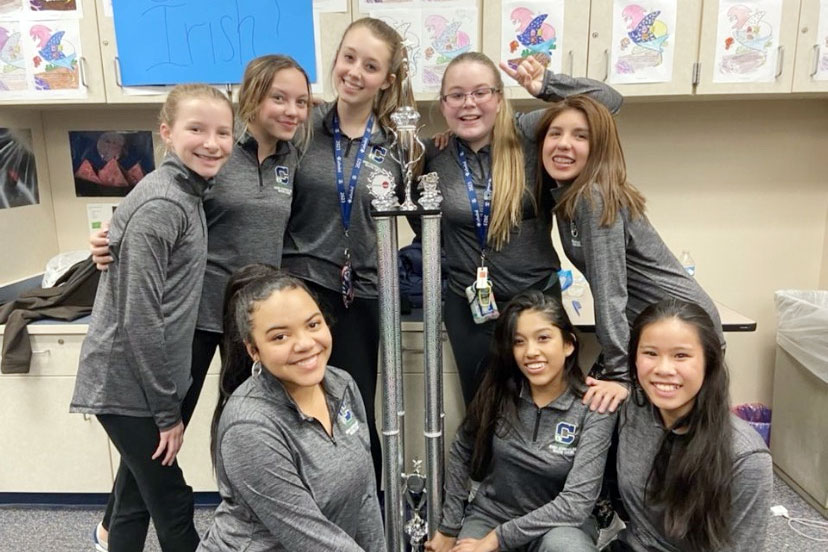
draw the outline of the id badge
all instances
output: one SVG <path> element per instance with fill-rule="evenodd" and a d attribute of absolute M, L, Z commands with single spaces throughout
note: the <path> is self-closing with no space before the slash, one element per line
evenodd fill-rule
<path fill-rule="evenodd" d="M 354 292 L 353 279 L 354 275 L 352 265 L 350 260 L 346 260 L 341 270 L 341 291 L 343 303 L 346 309 L 353 303 L 354 297 Z"/>
<path fill-rule="evenodd" d="M 495 320 L 499 317 L 499 313 L 492 288 L 491 282 L 487 279 L 483 281 L 479 278 L 480 274 L 480 269 L 478 269 L 478 278 L 475 283 L 469 286 L 465 290 L 466 295 L 470 307 L 474 322 L 478 324 L 482 324 L 491 320 Z M 485 272 L 486 267 L 482 267 Z"/>

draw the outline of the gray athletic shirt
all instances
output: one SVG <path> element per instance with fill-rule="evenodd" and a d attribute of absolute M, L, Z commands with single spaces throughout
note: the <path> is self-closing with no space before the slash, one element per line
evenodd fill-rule
<path fill-rule="evenodd" d="M 198 550 L 207 552 L 268 551 L 318 552 L 322 551 L 367 552 L 385 552 L 384 532 L 379 508 L 363 403 L 353 379 L 344 371 L 328 366 L 323 382 L 332 424 L 332 436 L 328 435 L 318 420 L 303 415 L 279 380 L 266 370 L 244 382 L 229 399 L 221 416 L 217 438 L 216 476 L 222 501 L 215 513 L 214 519 Z"/>
<path fill-rule="evenodd" d="M 628 381 L 627 351 L 630 324 L 648 305 L 669 297 L 674 297 L 695 303 L 703 307 L 715 324 L 723 346 L 724 341 L 718 312 L 714 304 L 695 279 L 689 276 L 645 216 L 632 220 L 627 209 L 620 209 L 613 225 L 604 228 L 600 222 L 603 210 L 603 197 L 597 185 L 592 188 L 592 202 L 584 195 L 578 200 L 572 222 L 557 216 L 560 239 L 567 257 L 582 272 L 589 283 L 594 301 L 596 333 L 604 355 L 605 370 L 603 378 Z M 554 200 L 558 202 L 570 184 L 550 190 Z"/>
<path fill-rule="evenodd" d="M 560 264 L 551 242 L 551 218 L 547 209 L 539 208 L 536 213 L 534 198 L 538 166 L 536 133 L 545 109 L 516 114 L 515 119 L 524 154 L 525 186 L 521 224 L 511 230 L 510 241 L 499 250 L 489 248 L 485 256 L 496 299 L 504 301 L 531 287 L 545 287 L 550 280 L 556 279 Z M 425 172 L 438 172 L 440 189 L 443 195 L 442 210 L 442 237 L 449 268 L 449 288 L 458 295 L 465 296 L 464 289 L 476 280 L 476 270 L 480 263 L 480 250 L 462 167 L 457 151 L 458 143 L 463 148 L 471 174 L 478 205 L 482 210 L 484 194 L 492 166 L 491 147 L 487 145 L 475 153 L 462 140 L 452 136 L 447 147 L 439 151 L 429 139 L 427 145 Z M 570 95 L 585 94 L 604 104 L 614 113 L 620 109 L 623 99 L 614 89 L 598 81 L 584 78 L 575 78 L 547 71 L 538 98 L 548 102 L 558 101 Z"/>
<path fill-rule="evenodd" d="M 469 494 L 469 476 L 474 437 L 461 426 L 449 452 L 445 477 L 445 498 L 439 531 L 453 537 L 459 533 L 464 517 L 478 511 L 501 523 L 495 529 L 501 549 L 510 549 L 525 545 L 557 526 L 581 526 L 590 515 L 600 491 L 606 459 L 615 425 L 615 414 L 602 414 L 590 411 L 572 391 L 568 390 L 549 405 L 539 409 L 533 402 L 528 386 L 524 384 L 519 397 L 517 425 L 510 429 L 502 419 L 493 438 L 492 459 L 488 474 L 481 482 L 473 501 L 464 510 L 463 505 Z"/>
<path fill-rule="evenodd" d="M 370 213 L 372 209 L 368 184 L 371 179 L 390 175 L 398 186 L 402 182 L 399 166 L 389 154 L 393 137 L 375 120 L 374 130 L 370 138 L 354 193 L 350 222 L 350 239 L 345 239 L 337 188 L 332 120 L 336 107 L 336 101 L 314 107 L 313 112 L 313 138 L 299 165 L 295 179 L 292 213 L 286 231 L 282 265 L 292 274 L 331 290 L 339 291 L 341 286 L 340 272 L 345 261 L 344 249 L 350 248 L 354 277 L 354 296 L 365 298 L 377 298 L 377 256 L 376 227 Z M 350 137 L 343 134 L 343 173 L 346 191 L 362 136 Z"/>
<path fill-rule="evenodd" d="M 661 441 L 666 431 L 656 410 L 648 403 L 643 406 L 636 405 L 633 400 L 627 400 L 622 407 L 618 425 L 619 439 L 617 466 L 619 490 L 630 519 L 620 538 L 638 552 L 693 552 L 687 544 L 667 537 L 663 528 L 663 509 L 644 503 L 644 488 Z M 733 463 L 731 535 L 732 545 L 716 552 L 755 552 L 763 549 L 768 521 L 772 487 L 772 460 L 768 450 L 758 433 L 744 421 L 731 414 L 732 429 Z"/>
<path fill-rule="evenodd" d="M 140 417 L 153 417 L 159 429 L 168 429 L 180 422 L 180 405 L 190 385 L 191 348 L 206 261 L 207 234 L 202 199 L 210 183 L 189 169 L 174 154 L 169 154 L 159 168 L 146 176 L 120 204 L 113 216 L 109 230 L 110 252 L 115 261 L 101 275 L 88 332 L 82 347 L 71 411 L 95 414 L 112 414 Z"/>
<path fill-rule="evenodd" d="M 197 325 L 197 329 L 221 333 L 223 300 L 225 288 L 231 274 L 249 263 L 265 263 L 279 267 L 281 263 L 283 238 L 291 208 L 294 175 L 298 161 L 298 153 L 295 146 L 289 142 L 279 140 L 275 152 L 258 164 L 258 142 L 246 132 L 234 146 L 231 157 L 216 177 L 216 185 L 207 192 L 204 199 L 204 207 L 208 231 L 208 248 L 206 269 Z"/>

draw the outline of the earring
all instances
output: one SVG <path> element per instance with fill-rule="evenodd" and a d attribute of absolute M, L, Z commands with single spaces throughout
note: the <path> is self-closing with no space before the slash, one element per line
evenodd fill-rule
<path fill-rule="evenodd" d="M 256 377 L 260 375 L 262 371 L 262 365 L 260 361 L 256 360 L 253 364 L 251 370 L 251 376 Z"/>

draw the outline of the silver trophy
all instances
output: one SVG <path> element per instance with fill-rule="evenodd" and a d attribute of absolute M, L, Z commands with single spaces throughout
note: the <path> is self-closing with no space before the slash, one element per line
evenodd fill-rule
<path fill-rule="evenodd" d="M 394 210 L 399 208 L 399 202 L 396 193 L 395 179 L 392 173 L 386 169 L 376 168 L 372 165 L 366 165 L 371 172 L 368 183 L 369 191 L 373 198 L 371 203 L 376 210 L 383 211 Z"/>
<path fill-rule="evenodd" d="M 441 194 L 438 188 L 438 184 L 439 178 L 437 172 L 431 172 L 418 177 L 419 184 L 418 188 L 422 191 L 418 202 L 425 210 L 434 210 L 439 209 L 442 198 Z"/>

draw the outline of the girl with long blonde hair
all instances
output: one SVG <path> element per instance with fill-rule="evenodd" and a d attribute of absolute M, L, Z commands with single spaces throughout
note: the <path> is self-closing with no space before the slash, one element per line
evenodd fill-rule
<path fill-rule="evenodd" d="M 474 397 L 488 353 L 498 304 L 504 305 L 513 296 L 526 289 L 538 289 L 555 296 L 560 296 L 557 272 L 560 266 L 550 238 L 552 223 L 548 205 L 537 204 L 532 197 L 536 176 L 536 130 L 542 111 L 515 115 L 504 95 L 504 84 L 497 67 L 484 53 L 470 52 L 454 57 L 445 70 L 440 91 L 440 108 L 450 132 L 447 143 L 441 139 L 427 146 L 425 170 L 438 172 L 443 200 L 442 235 L 449 271 L 449 291 L 445 299 L 445 323 L 458 368 L 464 400 L 467 405 Z M 584 78 L 575 79 L 546 71 L 542 64 L 530 56 L 515 69 L 504 63 L 500 67 L 534 96 L 547 101 L 556 101 L 572 94 L 586 93 L 594 96 L 613 110 L 621 108 L 621 95 L 602 83 Z"/>

